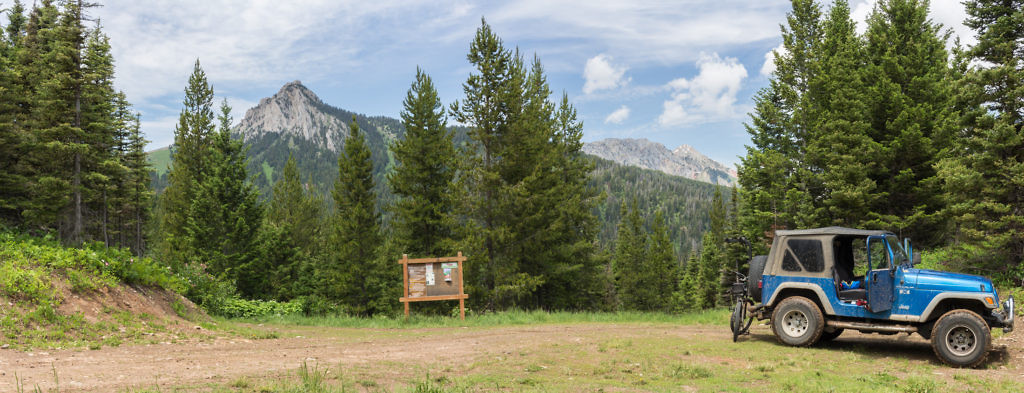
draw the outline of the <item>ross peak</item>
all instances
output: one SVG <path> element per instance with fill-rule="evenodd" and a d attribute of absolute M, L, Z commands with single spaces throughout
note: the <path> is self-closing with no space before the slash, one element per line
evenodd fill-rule
<path fill-rule="evenodd" d="M 673 151 L 673 153 L 678 155 L 680 154 L 693 156 L 704 157 L 704 155 L 692 147 L 686 144 L 682 144 Z"/>
<path fill-rule="evenodd" d="M 308 91 L 309 89 L 303 85 L 301 81 L 296 80 L 291 82 L 284 84 L 279 91 L 279 94 L 284 93 L 288 91 L 295 90 Z"/>

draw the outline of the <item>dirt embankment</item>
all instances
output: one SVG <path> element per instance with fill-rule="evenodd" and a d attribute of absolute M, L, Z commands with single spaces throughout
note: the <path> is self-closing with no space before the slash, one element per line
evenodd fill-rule
<path fill-rule="evenodd" d="M 62 293 L 63 300 L 57 309 L 58 313 L 65 315 L 81 314 L 87 322 L 111 321 L 110 315 L 116 312 L 128 312 L 140 315 L 144 314 L 155 319 L 178 322 L 183 326 L 191 321 L 209 319 L 195 304 L 177 293 L 159 288 L 153 288 L 138 286 L 121 285 L 111 288 L 101 288 L 97 290 L 83 293 L 74 293 L 64 285 L 58 288 Z"/>

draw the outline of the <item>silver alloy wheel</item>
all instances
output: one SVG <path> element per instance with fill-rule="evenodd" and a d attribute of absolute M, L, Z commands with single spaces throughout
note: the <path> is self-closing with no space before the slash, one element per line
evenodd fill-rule
<path fill-rule="evenodd" d="M 954 327 L 947 332 L 945 339 L 947 347 L 951 353 L 957 356 L 967 356 L 974 350 L 977 340 L 976 336 L 972 330 L 966 326 L 962 325 Z"/>
<path fill-rule="evenodd" d="M 807 332 L 809 325 L 808 318 L 801 310 L 790 310 L 782 317 L 782 327 L 785 334 L 791 337 L 799 337 L 803 335 Z"/>

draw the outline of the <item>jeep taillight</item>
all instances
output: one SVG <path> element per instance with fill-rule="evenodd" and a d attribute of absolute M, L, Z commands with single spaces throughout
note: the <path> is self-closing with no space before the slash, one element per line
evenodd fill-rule
<path fill-rule="evenodd" d="M 763 283 L 761 279 L 759 279 L 758 282 L 758 289 L 763 289 Z"/>

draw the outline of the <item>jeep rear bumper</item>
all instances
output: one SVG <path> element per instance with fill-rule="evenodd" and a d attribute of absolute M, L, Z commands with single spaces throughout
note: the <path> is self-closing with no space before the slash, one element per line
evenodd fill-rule
<path fill-rule="evenodd" d="M 1011 295 L 1003 304 L 1002 310 L 996 309 L 991 311 L 996 323 L 995 323 L 993 327 L 1002 327 L 1004 332 L 1012 332 L 1014 325 L 1015 303 L 1013 296 Z"/>

